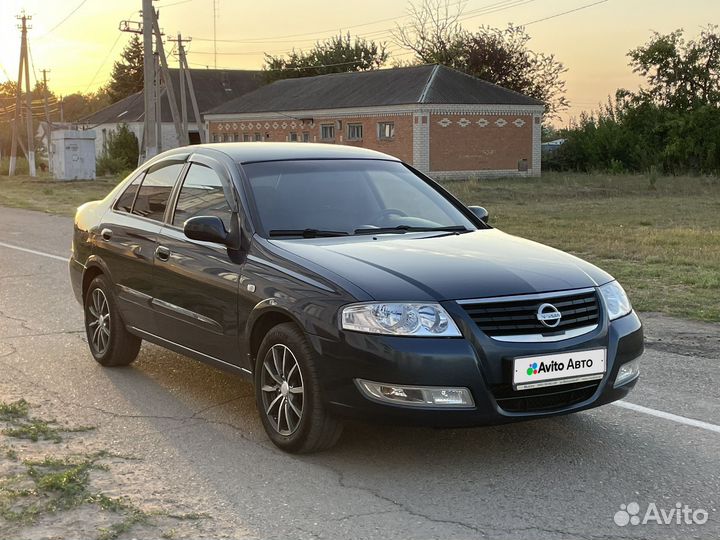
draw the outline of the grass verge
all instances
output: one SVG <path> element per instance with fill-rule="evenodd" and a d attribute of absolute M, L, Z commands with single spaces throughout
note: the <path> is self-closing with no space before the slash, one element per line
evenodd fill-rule
<path fill-rule="evenodd" d="M 635 308 L 641 311 L 656 311 L 678 316 L 708 321 L 720 321 L 720 177 L 662 177 L 653 180 L 643 175 L 621 175 L 548 173 L 539 179 L 512 179 L 445 182 L 445 186 L 467 204 L 482 205 L 490 211 L 490 224 L 506 232 L 528 238 L 567 251 L 598 265 L 618 279 L 629 293 Z"/>
<path fill-rule="evenodd" d="M 115 178 L 102 178 L 92 181 L 85 180 L 71 181 L 57 181 L 45 175 L 36 178 L 25 176 L 0 176 L 0 205 L 69 216 L 73 215 L 78 206 L 88 201 L 101 199 L 115 187 L 119 180 Z"/>

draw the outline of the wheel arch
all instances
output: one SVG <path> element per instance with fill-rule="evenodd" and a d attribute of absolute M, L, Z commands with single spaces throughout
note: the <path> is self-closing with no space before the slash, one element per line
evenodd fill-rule
<path fill-rule="evenodd" d="M 254 362 L 261 343 L 266 334 L 274 327 L 280 324 L 287 323 L 293 323 L 303 330 L 305 329 L 296 316 L 291 313 L 289 309 L 279 305 L 271 299 L 258 303 L 251 313 L 246 326 L 247 346 L 248 355 L 252 370 L 254 367 Z"/>
<path fill-rule="evenodd" d="M 109 271 L 103 260 L 95 256 L 91 256 L 86 263 L 85 268 L 83 272 L 81 288 L 83 302 L 90 284 L 98 275 L 107 275 L 110 279 Z"/>

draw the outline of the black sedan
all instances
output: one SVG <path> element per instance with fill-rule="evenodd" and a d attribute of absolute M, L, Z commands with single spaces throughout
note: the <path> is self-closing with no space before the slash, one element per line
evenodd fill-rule
<path fill-rule="evenodd" d="M 642 326 L 621 286 L 603 270 L 563 252 L 501 232 L 488 225 L 488 213 L 481 207 L 467 207 L 431 179 L 391 156 L 368 150 L 334 145 L 283 143 L 240 143 L 186 147 L 165 152 L 139 167 L 103 200 L 82 205 L 76 213 L 70 272 L 75 294 L 83 306 L 91 355 L 103 366 L 128 366 L 137 356 L 143 339 L 223 369 L 242 374 L 254 381 L 258 411 L 269 437 L 280 449 L 306 453 L 332 446 L 341 434 L 343 418 L 353 417 L 406 424 L 455 427 L 500 423 L 575 412 L 625 397 L 636 382 L 643 345 Z"/>

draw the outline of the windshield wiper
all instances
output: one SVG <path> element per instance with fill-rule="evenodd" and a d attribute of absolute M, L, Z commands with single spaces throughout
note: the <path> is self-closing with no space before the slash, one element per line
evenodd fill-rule
<path fill-rule="evenodd" d="M 330 237 L 346 236 L 349 234 L 344 231 L 336 231 L 308 228 L 304 229 L 278 229 L 269 231 L 269 237 L 290 236 L 297 236 L 305 238 Z"/>
<path fill-rule="evenodd" d="M 421 227 L 404 225 L 400 225 L 395 227 L 375 228 L 363 228 L 357 229 L 353 232 L 358 235 L 367 234 L 385 234 L 390 233 L 399 234 L 403 234 L 407 232 L 470 232 L 467 228 L 461 225 L 453 226 L 429 227 Z"/>

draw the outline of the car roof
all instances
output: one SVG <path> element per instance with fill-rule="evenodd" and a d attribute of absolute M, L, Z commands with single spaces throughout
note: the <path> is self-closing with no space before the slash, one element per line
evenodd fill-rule
<path fill-rule="evenodd" d="M 235 161 L 241 163 L 246 163 L 268 161 L 318 159 L 370 159 L 400 161 L 398 158 L 376 151 L 358 147 L 334 144 L 289 142 L 239 142 L 237 143 L 219 143 L 196 145 L 174 149 L 164 154 L 168 156 L 180 152 L 201 152 L 205 149 L 218 151 L 225 154 Z"/>

